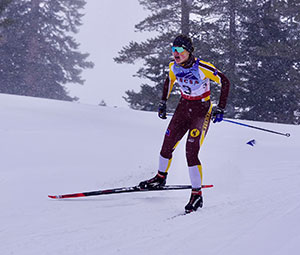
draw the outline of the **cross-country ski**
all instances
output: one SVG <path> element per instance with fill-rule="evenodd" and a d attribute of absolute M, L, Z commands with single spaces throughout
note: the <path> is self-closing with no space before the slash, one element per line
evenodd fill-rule
<path fill-rule="evenodd" d="M 166 185 L 164 186 L 159 188 L 151 189 L 141 189 L 140 187 L 136 186 L 129 187 L 115 188 L 102 190 L 87 192 L 76 193 L 59 195 L 48 195 L 49 198 L 56 199 L 74 198 L 83 197 L 94 196 L 105 195 L 123 193 L 139 192 L 160 191 L 169 190 L 173 190 L 192 189 L 191 185 Z M 202 188 L 211 188 L 214 186 L 212 185 L 202 185 Z"/>

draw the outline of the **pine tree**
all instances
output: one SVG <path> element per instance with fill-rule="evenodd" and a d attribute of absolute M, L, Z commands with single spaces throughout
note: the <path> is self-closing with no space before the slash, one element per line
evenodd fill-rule
<path fill-rule="evenodd" d="M 244 92 L 244 101 L 242 105 L 243 111 L 241 114 L 241 118 L 256 120 L 275 122 L 293 123 L 295 119 L 293 113 L 299 103 L 300 92 L 299 89 L 299 51 L 294 48 L 298 43 L 299 39 L 299 35 L 291 35 L 290 26 L 285 22 L 286 16 L 283 16 L 283 7 L 282 2 L 274 1 L 262 1 L 256 0 L 249 3 L 249 7 L 244 12 L 244 18 L 242 25 L 247 32 L 246 37 L 242 42 L 242 51 L 247 52 L 243 69 L 245 83 Z"/>
<path fill-rule="evenodd" d="M 188 33 L 190 26 L 189 13 L 191 8 L 192 0 L 155 0 L 151 1 L 147 0 L 139 0 L 140 4 L 145 8 L 149 10 L 152 14 L 135 26 L 136 30 L 140 32 L 149 31 L 158 32 L 156 36 L 141 43 L 133 42 L 126 46 L 119 52 L 119 56 L 113 59 L 118 63 L 128 63 L 133 64 L 137 59 L 142 59 L 144 63 L 142 67 L 138 71 L 136 77 L 145 78 L 149 80 L 151 84 L 142 84 L 140 93 L 132 90 L 126 91 L 126 96 L 124 98 L 130 105 L 134 109 L 153 111 L 157 111 L 157 105 L 161 98 L 163 83 L 168 73 L 168 65 L 171 60 L 172 62 L 171 43 L 178 34 L 183 32 Z M 168 101 L 168 111 L 174 111 L 179 97 L 179 92 L 175 88 L 172 93 L 173 95 Z"/>
<path fill-rule="evenodd" d="M 2 14 L 5 12 L 5 11 L 8 5 L 12 0 L 0 0 L 0 48 L 3 42 L 4 44 L 4 39 L 2 33 L 3 33 L 3 29 L 9 25 L 9 19 Z"/>
<path fill-rule="evenodd" d="M 196 56 L 204 57 L 203 59 L 212 63 L 228 77 L 231 83 L 230 93 L 227 101 L 226 114 L 227 117 L 237 117 L 239 109 L 235 107 L 237 101 L 240 101 L 240 95 L 243 91 L 240 73 L 242 71 L 239 66 L 242 53 L 240 50 L 240 43 L 243 33 L 239 25 L 241 18 L 241 10 L 245 4 L 244 1 L 230 0 L 217 0 L 213 1 L 207 0 L 201 0 L 202 5 L 194 8 L 193 12 L 199 16 L 200 18 L 198 22 L 192 24 L 193 35 L 195 47 L 198 50 Z M 217 103 L 219 94 L 220 86 L 212 86 L 211 89 L 213 91 L 212 96 L 213 103 Z"/>
<path fill-rule="evenodd" d="M 207 0 L 181 1 L 150 1 L 144 0 L 139 3 L 152 12 L 153 14 L 137 25 L 136 29 L 141 32 L 146 31 L 154 31 L 158 32 L 158 36 L 140 44 L 132 42 L 120 52 L 115 61 L 119 63 L 134 63 L 139 57 L 145 61 L 145 66 L 139 69 L 137 76 L 151 80 L 152 84 L 142 84 L 140 92 L 128 91 L 127 90 L 125 100 L 130 103 L 131 108 L 156 111 L 158 103 L 161 97 L 162 86 L 165 78 L 168 72 L 168 64 L 172 59 L 170 47 L 174 37 L 180 33 L 189 34 L 193 40 L 195 48 L 194 55 L 199 58 L 212 63 L 229 77 L 233 83 L 239 81 L 237 68 L 238 40 L 236 20 L 237 20 L 236 14 L 239 6 L 235 0 L 225 2 L 220 0 L 212 2 Z M 168 101 L 168 110 L 173 111 L 177 104 L 179 96 L 178 90 L 175 87 Z M 234 116 L 234 99 L 228 100 L 229 107 L 228 116 Z M 219 86 L 212 86 L 213 102 L 217 102 L 218 96 Z M 235 98 L 239 98 L 237 93 L 231 93 Z M 233 88 L 238 88 L 238 86 L 233 86 Z M 218 17 L 212 19 L 212 16 Z"/>
<path fill-rule="evenodd" d="M 290 90 L 289 93 L 292 96 L 289 99 L 292 103 L 289 113 L 290 118 L 294 124 L 300 124 L 300 80 L 299 76 L 300 68 L 300 2 L 297 0 L 289 0 L 287 1 L 280 1 L 280 5 L 278 7 L 282 16 L 285 17 L 285 24 L 287 28 L 289 36 L 288 43 L 287 47 L 285 52 L 288 58 L 289 58 L 294 62 L 293 66 L 289 69 L 287 74 L 288 78 L 287 82 L 288 82 Z M 291 112 L 294 112 L 293 116 L 292 117 Z"/>
<path fill-rule="evenodd" d="M 71 35 L 78 32 L 78 28 L 81 24 L 82 15 L 80 11 L 85 5 L 85 0 L 66 0 L 62 1 L 56 0 L 13 0 L 8 6 L 4 14 L 11 20 L 10 26 L 2 31 L 3 41 L 0 47 L 0 92 L 4 93 L 47 98 L 71 101 L 75 99 L 69 96 L 64 85 L 68 83 L 74 83 L 83 84 L 84 82 L 80 75 L 83 69 L 93 67 L 92 63 L 87 61 L 88 54 L 83 54 L 78 51 L 79 45 Z"/>
<path fill-rule="evenodd" d="M 143 59 L 145 64 L 138 72 L 137 76 L 148 79 L 151 83 L 141 85 L 141 92 L 127 91 L 125 99 L 132 108 L 156 111 L 157 104 L 160 99 L 163 82 L 168 72 L 168 64 L 171 59 L 170 46 L 175 36 L 183 30 L 192 37 L 195 48 L 194 55 L 212 63 L 219 69 L 224 72 L 231 82 L 230 94 L 226 110 L 226 116 L 254 120 L 291 123 L 299 123 L 299 118 L 292 113 L 300 111 L 299 79 L 300 65 L 300 35 L 299 31 L 300 9 L 300 4 L 298 0 L 254 0 L 248 1 L 226 0 L 162 1 L 143 0 L 139 2 L 153 14 L 136 26 L 137 31 L 156 31 L 156 37 L 141 43 L 131 42 L 129 46 L 123 48 L 119 55 L 115 60 L 119 63 L 134 63 L 138 58 Z M 171 96 L 168 102 L 168 110 L 174 110 L 179 96 L 175 89 L 172 93 L 178 97 Z M 218 86 L 211 86 L 213 93 L 212 102 L 216 103 L 218 99 Z"/>
<path fill-rule="evenodd" d="M 5 20 L 3 17 L 3 13 L 5 10 L 7 6 L 12 0 L 0 0 L 0 24 L 2 27 Z"/>

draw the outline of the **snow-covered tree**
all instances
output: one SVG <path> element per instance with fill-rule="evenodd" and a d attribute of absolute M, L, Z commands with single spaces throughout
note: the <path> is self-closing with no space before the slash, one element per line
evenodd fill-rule
<path fill-rule="evenodd" d="M 146 110 L 156 111 L 161 96 L 162 86 L 168 71 L 168 64 L 171 59 L 171 53 L 170 46 L 175 36 L 183 31 L 192 37 L 196 49 L 194 55 L 212 63 L 218 68 L 225 73 L 231 82 L 230 96 L 228 100 L 226 116 L 231 117 L 265 121 L 295 123 L 294 111 L 300 110 L 300 14 L 300 4 L 298 0 L 251 0 L 247 1 L 227 0 L 195 0 L 191 1 L 183 0 L 140 0 L 140 4 L 152 13 L 135 27 L 138 32 L 153 31 L 156 36 L 141 43 L 133 42 L 123 48 L 114 60 L 119 63 L 132 63 L 141 58 L 145 63 L 139 70 L 136 76 L 148 79 L 151 83 L 141 84 L 141 91 L 137 92 L 131 90 L 127 91 L 125 99 L 132 108 Z M 168 101 L 168 110 L 174 110 L 177 102 L 176 97 L 172 96 Z M 212 99 L 215 103 L 218 99 L 217 86 L 212 86 L 213 95 Z M 172 93 L 176 95 L 177 91 L 175 89 Z"/>
<path fill-rule="evenodd" d="M 0 45 L 0 92 L 4 93 L 65 100 L 72 100 L 76 99 L 69 96 L 64 85 L 68 83 L 74 83 L 83 84 L 84 82 L 81 77 L 81 73 L 84 68 L 93 68 L 93 63 L 87 61 L 88 54 L 79 53 L 78 49 L 79 45 L 71 35 L 78 32 L 78 28 L 81 24 L 81 19 L 83 15 L 79 12 L 84 6 L 86 2 L 82 0 L 12 0 L 3 13 L 10 21 L 9 27 L 2 29 L 2 41 Z"/>
<path fill-rule="evenodd" d="M 246 32 L 241 44 L 241 50 L 244 54 L 243 79 L 244 77 L 244 93 L 239 106 L 244 109 L 241 114 L 241 118 L 264 121 L 277 122 L 294 123 L 295 118 L 294 111 L 299 109 L 300 97 L 300 46 L 299 42 L 300 38 L 300 26 L 297 16 L 299 19 L 300 5 L 299 1 L 290 0 L 288 1 L 268 1 L 257 0 L 248 2 L 248 5 L 243 14 L 243 19 L 241 25 Z M 294 8 L 290 9 L 291 5 Z"/>
<path fill-rule="evenodd" d="M 137 77 L 149 79 L 150 83 L 142 84 L 140 93 L 132 90 L 127 91 L 125 99 L 130 105 L 131 108 L 143 110 L 156 111 L 158 102 L 160 101 L 163 81 L 166 77 L 168 70 L 168 63 L 172 60 L 171 49 L 171 44 L 176 35 L 182 32 L 186 32 L 190 30 L 189 13 L 191 1 L 181 0 L 155 0 L 151 1 L 147 0 L 139 0 L 140 4 L 146 9 L 150 11 L 152 14 L 135 26 L 135 29 L 140 32 L 149 31 L 154 32 L 155 36 L 143 42 L 139 43 L 132 41 L 119 52 L 119 56 L 113 59 L 118 63 L 134 63 L 137 59 L 142 59 L 144 63 L 139 69 L 136 75 Z M 178 97 L 174 96 L 169 99 L 169 110 L 174 110 Z M 175 89 L 173 94 L 176 94 Z"/>
<path fill-rule="evenodd" d="M 151 83 L 141 84 L 141 90 L 137 92 L 130 90 L 126 92 L 125 100 L 129 103 L 132 108 L 145 110 L 156 111 L 158 103 L 161 97 L 162 90 L 162 86 L 168 72 L 168 63 L 172 60 L 171 49 L 171 45 L 175 37 L 181 33 L 189 35 L 193 40 L 195 48 L 194 56 L 214 64 L 228 76 L 233 83 L 239 81 L 236 61 L 239 53 L 238 48 L 238 37 L 236 21 L 239 6 L 237 1 L 231 1 L 185 0 L 158 0 L 154 1 L 146 0 L 140 0 L 140 4 L 153 13 L 134 27 L 140 32 L 149 31 L 155 32 L 156 36 L 141 43 L 133 42 L 123 48 L 115 59 L 116 63 L 133 63 L 139 59 L 143 60 L 144 64 L 139 70 L 136 76 L 148 79 Z M 172 93 L 173 94 L 168 101 L 168 111 L 174 110 L 177 104 L 179 95 L 175 87 Z M 229 105 L 234 103 L 233 98 L 237 97 L 237 93 L 230 93 L 235 96 L 228 101 Z M 213 93 L 213 101 L 218 101 L 218 93 Z M 219 86 L 212 86 L 213 92 L 218 92 Z M 231 110 L 231 116 L 234 116 L 234 110 Z M 228 108 L 234 109 L 233 106 Z"/>

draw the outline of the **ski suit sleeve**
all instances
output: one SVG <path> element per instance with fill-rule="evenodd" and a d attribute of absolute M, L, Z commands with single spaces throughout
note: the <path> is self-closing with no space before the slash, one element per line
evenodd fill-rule
<path fill-rule="evenodd" d="M 167 100 L 169 97 L 172 90 L 174 84 L 176 80 L 176 77 L 173 71 L 173 68 L 174 62 L 171 62 L 169 65 L 169 73 L 164 83 L 163 89 L 162 100 L 167 101 Z"/>
<path fill-rule="evenodd" d="M 215 67 L 211 64 L 207 62 L 201 61 L 200 60 L 199 66 L 207 78 L 216 82 L 221 85 L 221 92 L 219 100 L 218 107 L 225 109 L 229 92 L 230 84 L 230 82 L 226 76 Z"/>

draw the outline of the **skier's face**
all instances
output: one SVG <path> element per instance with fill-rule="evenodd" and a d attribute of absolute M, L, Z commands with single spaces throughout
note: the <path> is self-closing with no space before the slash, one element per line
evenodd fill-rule
<path fill-rule="evenodd" d="M 173 56 L 177 64 L 181 64 L 188 60 L 189 56 L 190 53 L 187 50 L 183 49 L 185 50 L 180 53 L 176 50 L 173 50 Z"/>

